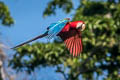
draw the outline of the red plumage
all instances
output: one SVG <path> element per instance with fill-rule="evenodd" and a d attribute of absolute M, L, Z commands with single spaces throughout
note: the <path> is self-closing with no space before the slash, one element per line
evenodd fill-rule
<path fill-rule="evenodd" d="M 83 48 L 82 45 L 82 39 L 80 30 L 76 28 L 78 23 L 80 23 L 84 24 L 84 22 L 82 21 L 74 21 L 76 22 L 71 22 L 67 23 L 60 33 L 57 35 L 61 37 L 65 44 L 68 49 L 73 56 L 77 56 L 81 54 L 79 53 L 81 53 Z"/>
<path fill-rule="evenodd" d="M 75 22 L 70 22 L 65 25 L 61 32 L 65 32 L 70 30 L 70 28 L 76 29 L 78 23 L 80 23 L 84 24 L 84 22 L 82 21 L 73 21 Z"/>

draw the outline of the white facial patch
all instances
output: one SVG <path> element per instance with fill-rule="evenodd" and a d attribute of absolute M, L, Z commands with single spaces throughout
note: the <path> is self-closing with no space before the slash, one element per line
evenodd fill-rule
<path fill-rule="evenodd" d="M 82 23 L 78 22 L 80 23 L 78 23 L 76 28 L 79 29 L 81 26 L 82 28 Z"/>
<path fill-rule="evenodd" d="M 85 28 L 85 24 L 84 23 L 80 23 L 80 21 L 77 25 L 76 29 L 80 29 L 82 32 Z"/>

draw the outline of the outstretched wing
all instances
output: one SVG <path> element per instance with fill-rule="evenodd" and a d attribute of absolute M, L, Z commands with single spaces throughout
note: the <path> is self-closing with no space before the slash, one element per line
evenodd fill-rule
<path fill-rule="evenodd" d="M 50 39 L 56 36 L 64 27 L 69 21 L 70 20 L 65 19 L 63 20 L 56 22 L 58 23 L 53 23 L 47 28 L 48 30 L 48 35 L 46 36 L 49 40 Z"/>
<path fill-rule="evenodd" d="M 77 30 L 73 29 L 70 30 L 66 32 L 62 32 L 58 35 L 61 37 L 65 44 L 68 49 L 73 56 L 77 56 L 81 54 L 79 53 L 81 53 L 83 48 L 82 45 L 82 41 L 81 32 Z"/>

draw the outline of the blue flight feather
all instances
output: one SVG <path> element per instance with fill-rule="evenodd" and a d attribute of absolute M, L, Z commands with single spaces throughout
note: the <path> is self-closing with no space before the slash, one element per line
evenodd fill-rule
<path fill-rule="evenodd" d="M 56 36 L 64 27 L 69 21 L 70 20 L 65 19 L 61 20 L 56 23 L 49 24 L 51 25 L 48 27 L 48 35 L 46 36 L 49 40 L 50 39 Z"/>

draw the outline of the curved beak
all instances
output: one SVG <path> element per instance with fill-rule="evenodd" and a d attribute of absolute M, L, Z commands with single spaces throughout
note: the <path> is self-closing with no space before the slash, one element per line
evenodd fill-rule
<path fill-rule="evenodd" d="M 82 24 L 81 28 L 79 29 L 82 31 L 86 30 L 85 29 L 85 24 Z"/>

